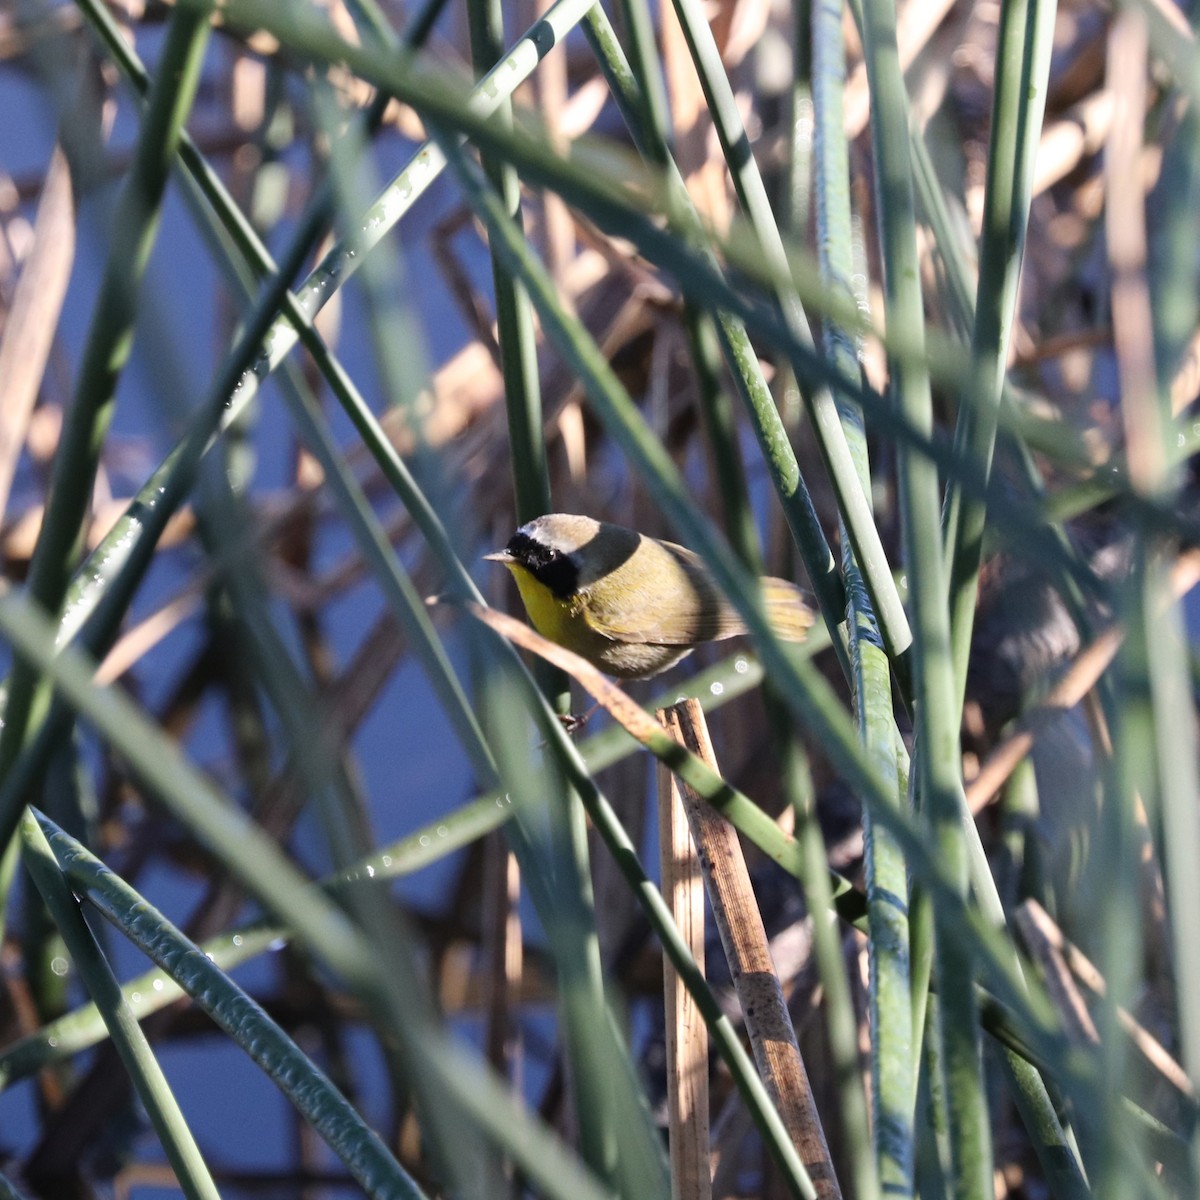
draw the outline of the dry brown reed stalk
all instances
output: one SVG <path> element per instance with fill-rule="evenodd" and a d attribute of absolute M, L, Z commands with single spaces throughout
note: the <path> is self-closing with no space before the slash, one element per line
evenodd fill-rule
<path fill-rule="evenodd" d="M 766 933 L 736 831 L 691 789 L 681 782 L 681 796 L 712 908 L 758 1068 L 771 1098 L 777 1108 L 821 1200 L 840 1200 L 841 1192 L 781 984 L 772 960 Z M 718 769 L 700 704 L 687 699 L 657 714 L 672 736 L 714 771 Z"/>
<path fill-rule="evenodd" d="M 708 1031 L 695 1001 L 664 954 L 664 1003 L 666 1039 L 669 1149 L 673 1197 L 677 1200 L 709 1200 L 712 1194 L 709 1140 Z M 704 883 L 681 788 L 673 773 L 661 762 L 657 766 L 659 848 L 662 892 L 681 936 L 702 972 L 705 964 Z M 671 721 L 660 711 L 659 718 L 670 733 L 676 733 Z"/>

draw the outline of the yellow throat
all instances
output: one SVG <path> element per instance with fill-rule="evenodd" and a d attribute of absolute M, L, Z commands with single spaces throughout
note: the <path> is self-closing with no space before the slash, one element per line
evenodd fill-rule
<path fill-rule="evenodd" d="M 576 647 L 580 635 L 586 627 L 578 608 L 570 599 L 558 597 L 521 564 L 513 562 L 505 564 L 514 576 L 523 603 L 534 627 L 543 637 L 569 648 Z"/>

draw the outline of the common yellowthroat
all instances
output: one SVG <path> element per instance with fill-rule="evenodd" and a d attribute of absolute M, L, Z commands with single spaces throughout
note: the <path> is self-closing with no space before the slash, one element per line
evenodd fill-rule
<path fill-rule="evenodd" d="M 696 645 L 745 633 L 745 623 L 721 592 L 707 567 L 695 553 L 681 546 L 584 516 L 554 513 L 542 516 L 518 528 L 504 550 L 484 557 L 504 564 L 513 574 L 531 622 L 541 635 L 575 652 L 609 675 L 624 678 L 644 678 L 664 671 L 685 657 Z M 814 618 L 798 587 L 780 578 L 761 579 L 767 615 L 780 638 L 802 641 Z"/>

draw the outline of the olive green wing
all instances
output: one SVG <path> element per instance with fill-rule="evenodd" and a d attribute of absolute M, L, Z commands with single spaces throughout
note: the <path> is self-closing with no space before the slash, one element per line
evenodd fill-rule
<path fill-rule="evenodd" d="M 730 637 L 746 631 L 738 612 L 725 599 L 702 560 L 685 547 L 644 537 L 637 555 L 583 590 L 583 614 L 589 626 L 603 637 L 620 642 L 684 646 Z"/>
<path fill-rule="evenodd" d="M 741 616 L 722 594 L 707 567 L 694 552 L 675 544 L 643 538 L 644 545 L 637 556 L 583 590 L 583 618 L 598 635 L 619 642 L 684 646 L 736 636 L 747 632 Z M 763 604 L 775 634 L 787 641 L 803 641 L 815 617 L 803 591 L 788 580 L 768 577 L 760 580 Z"/>

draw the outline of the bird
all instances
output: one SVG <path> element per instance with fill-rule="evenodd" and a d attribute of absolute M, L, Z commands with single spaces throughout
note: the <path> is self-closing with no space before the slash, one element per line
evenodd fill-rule
<path fill-rule="evenodd" d="M 667 670 L 688 655 L 697 645 L 746 633 L 746 625 L 698 554 L 682 546 L 583 515 L 549 513 L 519 526 L 503 550 L 485 555 L 486 560 L 501 563 L 512 572 L 531 623 L 542 636 L 580 655 L 604 673 L 620 679 L 645 679 Z M 768 618 L 778 637 L 801 642 L 815 619 L 801 589 L 786 580 L 768 577 L 760 580 Z"/>

